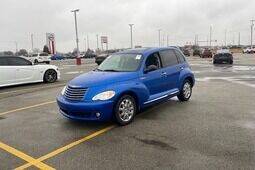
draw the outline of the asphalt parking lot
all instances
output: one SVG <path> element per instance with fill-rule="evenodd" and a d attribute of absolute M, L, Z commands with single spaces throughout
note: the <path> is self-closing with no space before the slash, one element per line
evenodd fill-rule
<path fill-rule="evenodd" d="M 196 82 L 190 102 L 181 103 L 175 98 L 171 99 L 164 103 L 149 108 L 138 115 L 133 123 L 124 127 L 118 127 L 112 122 L 101 123 L 71 122 L 59 114 L 55 99 L 67 81 L 80 74 L 93 70 L 96 66 L 93 59 L 86 59 L 81 66 L 76 66 L 74 60 L 57 61 L 52 63 L 58 66 L 61 72 L 61 80 L 53 84 L 33 84 L 0 89 L 0 169 L 52 169 L 184 169 L 255 169 L 255 80 L 255 55 L 234 54 L 234 65 L 212 65 L 211 59 L 201 59 L 197 57 L 188 57 L 189 62 L 196 77 Z"/>

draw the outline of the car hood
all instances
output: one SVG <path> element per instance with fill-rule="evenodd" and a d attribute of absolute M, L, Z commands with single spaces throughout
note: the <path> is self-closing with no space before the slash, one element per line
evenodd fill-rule
<path fill-rule="evenodd" d="M 87 73 L 86 73 L 79 76 L 70 81 L 68 85 L 70 86 L 79 87 L 90 87 L 95 86 L 106 85 L 123 81 L 128 81 L 126 80 L 134 79 L 138 77 L 138 73 L 136 72 L 106 72 L 96 71 L 92 71 Z"/>

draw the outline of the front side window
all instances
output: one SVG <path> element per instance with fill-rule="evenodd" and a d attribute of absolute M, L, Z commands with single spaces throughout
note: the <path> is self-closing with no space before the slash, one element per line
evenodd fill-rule
<path fill-rule="evenodd" d="M 142 59 L 142 55 L 138 54 L 113 54 L 108 57 L 99 65 L 98 70 L 103 71 L 112 71 L 123 72 L 127 72 L 136 71 L 138 68 Z"/>
<path fill-rule="evenodd" d="M 163 65 L 164 67 L 171 66 L 178 64 L 178 61 L 176 56 L 173 50 L 165 50 L 163 51 L 160 52 L 161 59 L 162 57 Z"/>
<path fill-rule="evenodd" d="M 9 57 L 8 60 L 8 64 L 11 66 L 24 66 L 31 65 L 33 64 L 29 61 L 19 57 Z"/>
<path fill-rule="evenodd" d="M 43 53 L 39 54 L 39 56 L 48 56 L 48 54 L 46 53 Z"/>
<path fill-rule="evenodd" d="M 154 53 L 150 55 L 147 59 L 145 64 L 146 66 L 146 70 L 149 66 L 153 65 L 156 66 L 157 70 L 158 69 L 161 67 L 161 63 L 160 58 L 158 54 L 159 53 Z"/>

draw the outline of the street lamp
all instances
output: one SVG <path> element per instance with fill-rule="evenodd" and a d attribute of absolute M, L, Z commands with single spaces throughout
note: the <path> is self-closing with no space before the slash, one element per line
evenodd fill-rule
<path fill-rule="evenodd" d="M 253 29 L 255 20 L 251 20 L 251 50 L 253 47 Z"/>
<path fill-rule="evenodd" d="M 130 39 L 131 43 L 131 50 L 133 47 L 133 32 L 132 34 L 133 30 L 133 25 L 135 24 L 129 24 L 130 28 L 131 40 Z"/>
<path fill-rule="evenodd" d="M 76 63 L 77 65 L 81 65 L 81 61 L 79 49 L 79 42 L 78 35 L 77 22 L 77 18 L 76 13 L 79 12 L 79 9 L 75 9 L 75 10 L 70 11 L 74 13 L 75 24 L 76 38 L 77 52 Z"/>

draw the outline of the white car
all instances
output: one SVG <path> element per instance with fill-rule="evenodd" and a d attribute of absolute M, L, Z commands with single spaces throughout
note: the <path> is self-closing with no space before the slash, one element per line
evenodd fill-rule
<path fill-rule="evenodd" d="M 7 56 L 0 56 L 0 87 L 15 85 L 40 82 L 52 83 L 60 79 L 60 73 L 57 67 L 53 65 L 35 65 L 31 62 L 21 57 Z"/>
<path fill-rule="evenodd" d="M 51 56 L 47 53 L 36 53 L 32 54 L 27 57 L 24 58 L 32 62 L 33 63 L 37 64 L 38 63 L 43 63 L 50 64 L 51 58 Z"/>
<path fill-rule="evenodd" d="M 247 49 L 243 49 L 243 53 L 252 54 L 250 53 L 255 53 L 255 48 L 250 49 L 252 48 L 245 48 Z"/>

